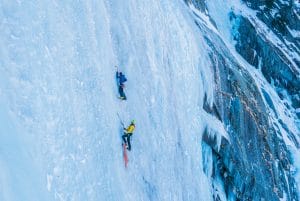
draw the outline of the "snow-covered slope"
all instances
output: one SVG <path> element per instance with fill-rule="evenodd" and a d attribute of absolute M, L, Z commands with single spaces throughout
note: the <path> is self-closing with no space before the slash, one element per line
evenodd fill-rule
<path fill-rule="evenodd" d="M 295 180 L 299 180 L 297 157 L 289 158 L 299 154 L 299 129 L 296 125 L 293 110 L 286 109 L 284 100 L 280 99 L 273 87 L 261 73 L 240 56 L 234 46 L 237 42 L 231 38 L 239 34 L 238 23 L 230 21 L 229 12 L 259 21 L 250 9 L 237 0 L 225 2 L 189 0 L 136 1 L 130 0 L 122 1 L 110 0 L 90 1 L 19 1 L 1 0 L 0 8 L 0 200 L 10 201 L 43 200 L 131 200 L 185 200 L 258 200 L 258 198 L 296 200 Z M 121 144 L 122 122 L 128 125 L 133 118 L 136 122 L 136 129 L 133 136 L 128 168 L 124 167 Z M 125 73 L 128 79 L 125 90 L 128 101 L 119 101 L 115 77 L 116 65 Z"/>

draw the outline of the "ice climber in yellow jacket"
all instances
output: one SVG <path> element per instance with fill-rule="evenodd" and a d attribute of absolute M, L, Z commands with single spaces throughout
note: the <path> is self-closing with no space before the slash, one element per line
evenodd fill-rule
<path fill-rule="evenodd" d="M 124 128 L 124 134 L 122 136 L 123 142 L 127 145 L 127 149 L 130 151 L 131 150 L 131 146 L 130 139 L 132 135 L 135 128 L 135 122 L 136 121 L 132 120 L 130 125 L 126 128 Z"/>

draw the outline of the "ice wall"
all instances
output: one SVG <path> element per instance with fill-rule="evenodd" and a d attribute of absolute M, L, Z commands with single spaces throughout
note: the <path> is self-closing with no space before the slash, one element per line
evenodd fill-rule
<path fill-rule="evenodd" d="M 1 114 L 1 138 L 0 148 L 2 197 L 6 200 L 20 200 L 19 196 L 24 200 L 201 200 L 206 201 L 212 199 L 207 179 L 203 172 L 201 153 L 201 136 L 206 124 L 202 109 L 204 94 L 207 94 L 208 101 L 212 103 L 212 94 L 210 64 L 203 38 L 193 21 L 184 3 L 180 1 L 51 1 L 4 1 L 0 2 L 0 80 L 1 109 L 6 108 Z M 129 167 L 125 170 L 122 159 L 120 132 L 121 127 L 117 113 L 127 125 L 131 119 L 136 119 L 136 130 L 132 140 L 132 150 L 129 154 Z M 118 65 L 128 78 L 125 91 L 128 98 L 126 102 L 118 100 L 115 79 L 115 65 Z M 6 159 L 10 150 L 17 150 L 17 156 Z M 5 140 L 12 142 L 5 145 Z"/>

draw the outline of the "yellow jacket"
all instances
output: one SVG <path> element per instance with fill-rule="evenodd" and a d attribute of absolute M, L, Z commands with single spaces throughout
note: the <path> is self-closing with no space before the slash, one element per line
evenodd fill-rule
<path fill-rule="evenodd" d="M 133 133 L 134 129 L 135 129 L 135 125 L 134 124 L 130 124 L 126 130 L 125 128 L 127 134 L 128 133 Z"/>

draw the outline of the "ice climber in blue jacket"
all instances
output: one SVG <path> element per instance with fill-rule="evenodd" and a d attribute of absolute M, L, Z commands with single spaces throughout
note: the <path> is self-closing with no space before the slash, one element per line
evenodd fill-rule
<path fill-rule="evenodd" d="M 123 73 L 118 71 L 117 69 L 116 76 L 118 85 L 118 89 L 120 96 L 119 98 L 123 100 L 126 100 L 127 99 L 125 93 L 124 94 L 124 89 L 125 85 L 124 84 L 127 80 L 127 79 Z"/>

